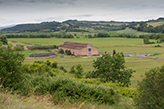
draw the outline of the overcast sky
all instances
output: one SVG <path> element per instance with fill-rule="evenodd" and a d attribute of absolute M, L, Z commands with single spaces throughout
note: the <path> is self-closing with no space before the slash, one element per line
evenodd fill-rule
<path fill-rule="evenodd" d="M 156 19 L 160 17 L 164 17 L 164 0 L 0 0 L 0 26 L 12 25 L 12 24 L 33 23 L 39 23 L 45 21 L 64 21 L 70 19 L 84 20 L 95 21 L 112 21 L 110 20 L 119 21 L 136 21 Z"/>

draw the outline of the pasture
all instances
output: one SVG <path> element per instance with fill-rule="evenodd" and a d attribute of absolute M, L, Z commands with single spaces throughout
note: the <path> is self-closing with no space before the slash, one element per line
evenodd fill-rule
<path fill-rule="evenodd" d="M 162 21 L 158 21 L 160 22 L 148 22 L 148 25 L 152 25 L 154 27 L 159 26 L 164 24 L 164 22 Z"/>
<path fill-rule="evenodd" d="M 154 53 L 158 52 L 159 53 L 163 53 L 163 47 L 153 47 L 158 44 L 154 44 L 148 45 L 143 44 L 143 39 L 138 38 L 132 39 L 134 38 L 75 38 L 71 39 L 57 38 L 10 38 L 7 40 L 11 41 L 15 41 L 20 43 L 31 44 L 51 45 L 60 45 L 67 41 L 71 42 L 88 43 L 92 44 L 93 46 L 98 47 L 100 52 L 104 52 L 106 51 L 110 53 L 115 49 L 118 52 L 128 53 L 132 53 L 133 54 L 134 52 L 142 54 L 143 53 Z M 149 40 L 152 42 L 156 42 L 156 40 Z M 159 44 L 162 46 L 164 46 L 164 44 Z"/>
<path fill-rule="evenodd" d="M 154 53 L 158 52 L 159 53 L 164 53 L 163 49 L 164 49 L 163 47 L 154 47 L 156 44 L 147 45 L 143 44 L 143 39 L 135 38 L 90 38 L 92 39 L 85 38 L 69 39 L 49 38 L 10 38 L 9 41 L 15 41 L 21 43 L 26 43 L 24 44 L 26 47 L 26 44 L 33 44 L 52 45 L 58 45 L 62 44 L 66 41 L 74 42 L 87 43 L 93 44 L 93 46 L 98 47 L 100 52 L 104 52 L 106 51 L 110 53 L 112 53 L 113 49 L 117 50 L 115 51 L 118 52 L 129 53 L 134 54 L 135 51 L 138 54 Z M 93 69 L 92 64 L 94 59 L 95 61 L 97 57 L 88 57 L 90 58 L 77 57 L 65 56 L 65 58 L 60 58 L 62 57 L 58 56 L 54 58 L 47 57 L 39 58 L 40 57 L 32 58 L 31 58 L 27 56 L 31 53 L 38 53 L 39 51 L 40 50 L 36 51 L 24 51 L 21 53 L 25 54 L 26 58 L 24 62 L 29 64 L 32 63 L 37 60 L 44 61 L 48 60 L 49 58 L 52 63 L 54 60 L 58 61 L 59 65 L 59 66 L 63 66 L 68 72 L 72 66 L 81 63 L 84 69 L 84 72 L 92 71 Z M 151 59 L 147 58 L 135 57 L 126 57 L 125 56 L 126 66 L 128 69 L 132 69 L 136 71 L 131 79 L 131 83 L 132 83 L 131 87 L 135 88 L 137 84 L 137 80 L 138 81 L 142 80 L 145 72 L 155 67 L 158 67 L 163 65 L 164 64 L 164 60 Z M 162 58 L 164 57 L 163 54 L 160 55 L 152 56 L 149 57 L 158 57 Z M 46 51 L 42 51 L 42 50 L 39 52 L 48 52 Z M 156 40 L 149 40 L 152 41 L 156 42 Z M 160 43 L 162 44 L 159 45 L 164 46 L 164 44 Z"/>

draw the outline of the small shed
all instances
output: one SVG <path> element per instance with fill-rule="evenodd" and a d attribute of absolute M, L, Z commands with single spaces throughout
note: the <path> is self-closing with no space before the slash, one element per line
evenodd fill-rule
<path fill-rule="evenodd" d="M 39 57 L 52 56 L 56 56 L 56 54 L 54 53 L 34 53 L 29 56 L 30 57 Z"/>

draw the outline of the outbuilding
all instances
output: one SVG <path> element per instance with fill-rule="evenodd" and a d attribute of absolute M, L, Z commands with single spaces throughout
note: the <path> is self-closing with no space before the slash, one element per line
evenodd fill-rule
<path fill-rule="evenodd" d="M 74 52 L 74 55 L 83 56 L 88 56 L 99 55 L 99 51 L 98 48 L 95 47 L 94 48 L 92 44 L 84 43 L 69 42 L 64 42 L 64 44 L 59 46 L 58 45 L 58 49 L 63 49 L 65 51 L 66 50 L 70 50 L 73 55 Z"/>

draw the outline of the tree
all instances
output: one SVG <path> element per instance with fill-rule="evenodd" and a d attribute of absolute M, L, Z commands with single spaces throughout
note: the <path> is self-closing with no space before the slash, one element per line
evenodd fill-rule
<path fill-rule="evenodd" d="M 144 36 L 143 38 L 144 44 L 149 44 L 149 36 Z"/>
<path fill-rule="evenodd" d="M 3 86 L 6 87 L 14 87 L 12 86 L 18 87 L 20 86 L 16 86 L 15 85 L 21 81 L 22 76 L 21 76 L 23 72 L 22 69 L 21 65 L 22 65 L 23 60 L 24 62 L 24 55 L 21 54 L 17 52 L 14 52 L 10 46 L 6 47 L 8 48 L 0 48 L 0 76 L 1 80 L 3 80 L 4 81 Z"/>
<path fill-rule="evenodd" d="M 160 67 L 152 69 L 149 71 L 145 73 L 145 77 L 142 81 L 138 83 L 137 93 L 138 91 L 138 93 L 134 99 L 134 101 L 136 105 L 139 109 L 164 109 L 164 93 L 163 95 L 164 91 L 164 64 L 163 66 L 159 68 Z"/>
<path fill-rule="evenodd" d="M 116 54 L 116 50 L 114 49 L 113 51 L 113 55 L 115 55 Z"/>
<path fill-rule="evenodd" d="M 2 43 L 4 44 L 8 44 L 7 38 L 6 35 L 2 35 L 1 37 L 0 35 L 0 41 L 4 42 Z"/>
<path fill-rule="evenodd" d="M 76 65 L 75 77 L 78 78 L 82 78 L 83 72 L 83 68 L 81 64 L 77 64 L 79 65 Z"/>
<path fill-rule="evenodd" d="M 73 65 L 70 69 L 69 73 L 75 74 L 76 70 L 75 72 L 75 66 Z"/>
<path fill-rule="evenodd" d="M 98 33 L 97 37 L 110 37 L 108 33 Z"/>
<path fill-rule="evenodd" d="M 144 44 L 154 44 L 154 42 L 149 42 L 149 36 L 144 36 L 143 38 Z"/>
<path fill-rule="evenodd" d="M 63 49 L 59 49 L 59 53 L 62 53 L 63 55 L 64 51 Z"/>
<path fill-rule="evenodd" d="M 71 51 L 69 49 L 67 52 L 67 55 L 71 55 Z"/>
<path fill-rule="evenodd" d="M 127 88 L 130 84 L 130 78 L 132 77 L 132 73 L 135 72 L 131 69 L 127 69 L 126 71 L 125 67 L 126 69 L 125 65 L 125 61 L 123 53 L 119 54 L 120 53 L 116 53 L 116 54 L 112 56 L 108 53 L 104 52 L 106 53 L 101 56 L 103 57 L 98 57 L 96 61 L 95 59 L 93 62 L 93 66 L 95 70 L 91 72 L 88 73 L 86 77 L 89 78 L 104 78 L 106 82 L 111 81 L 116 83 L 120 83 L 118 82 L 125 84 L 122 86 L 127 86 Z"/>

